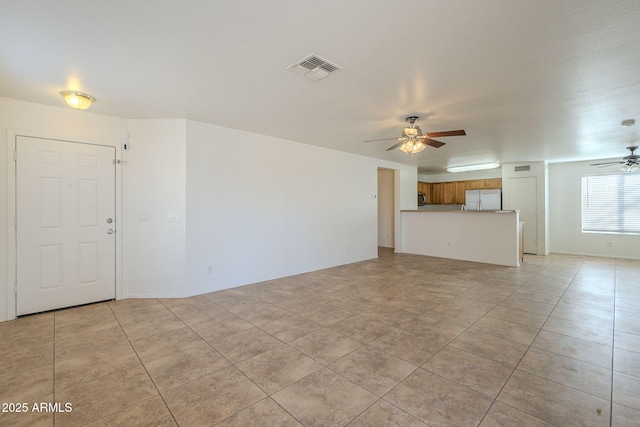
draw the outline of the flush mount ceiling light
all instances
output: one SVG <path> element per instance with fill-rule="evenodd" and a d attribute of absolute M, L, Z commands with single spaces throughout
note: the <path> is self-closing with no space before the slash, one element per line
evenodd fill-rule
<path fill-rule="evenodd" d="M 493 169 L 501 166 L 499 163 L 486 163 L 484 164 L 480 164 L 463 166 L 453 167 L 448 167 L 447 170 L 449 172 L 461 172 Z"/>
<path fill-rule="evenodd" d="M 621 122 L 621 126 L 626 127 L 630 127 L 636 124 L 634 119 L 626 119 L 628 120 L 624 120 Z"/>
<path fill-rule="evenodd" d="M 61 94 L 64 98 L 67 104 L 74 109 L 83 110 L 90 108 L 92 104 L 95 100 L 95 98 L 87 94 L 79 92 L 69 91 L 62 91 Z"/>

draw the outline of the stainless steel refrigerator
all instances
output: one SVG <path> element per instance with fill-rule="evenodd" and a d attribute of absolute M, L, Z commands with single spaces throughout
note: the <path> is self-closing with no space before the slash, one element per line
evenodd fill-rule
<path fill-rule="evenodd" d="M 465 199 L 465 206 L 467 210 L 502 210 L 501 195 L 501 189 L 487 189 L 485 190 L 466 190 Z"/>

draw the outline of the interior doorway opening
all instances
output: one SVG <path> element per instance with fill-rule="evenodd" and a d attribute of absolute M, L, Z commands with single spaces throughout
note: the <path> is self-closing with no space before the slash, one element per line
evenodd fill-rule
<path fill-rule="evenodd" d="M 395 209 L 396 205 L 395 198 L 395 169 L 378 168 L 378 231 L 378 247 L 393 249 L 395 245 Z"/>

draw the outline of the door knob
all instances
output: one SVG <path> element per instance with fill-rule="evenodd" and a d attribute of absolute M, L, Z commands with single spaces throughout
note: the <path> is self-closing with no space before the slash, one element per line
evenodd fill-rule
<path fill-rule="evenodd" d="M 112 229 L 108 229 L 107 234 L 113 234 L 114 232 L 114 230 Z"/>
<path fill-rule="evenodd" d="M 113 222 L 113 219 L 111 218 L 107 218 L 106 222 L 110 224 L 111 223 Z"/>

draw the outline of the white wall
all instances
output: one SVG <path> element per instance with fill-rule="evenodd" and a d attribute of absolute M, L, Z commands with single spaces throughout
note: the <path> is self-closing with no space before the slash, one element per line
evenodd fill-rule
<path fill-rule="evenodd" d="M 122 153 L 123 204 L 124 208 L 122 229 L 123 249 L 123 288 L 122 297 L 175 297 L 191 295 L 193 291 L 186 285 L 185 266 L 186 182 L 186 120 L 131 120 L 130 125 L 130 149 Z"/>
<path fill-rule="evenodd" d="M 402 172 L 402 205 L 415 206 L 416 168 L 241 131 L 189 121 L 187 125 L 187 194 L 186 261 L 187 281 L 194 292 L 206 292 L 320 269 L 377 257 L 377 168 L 390 166 Z"/>
<path fill-rule="evenodd" d="M 378 196 L 378 245 L 383 247 L 390 248 L 394 248 L 394 171 L 390 169 L 384 169 L 380 168 L 378 171 L 378 188 L 377 192 Z"/>
<path fill-rule="evenodd" d="M 589 166 L 589 164 L 607 161 L 612 159 L 603 159 L 584 162 L 558 163 L 549 165 L 549 199 L 551 246 L 551 251 L 555 253 L 562 253 L 595 256 L 640 259 L 640 235 L 605 234 L 593 233 L 581 233 L 581 179 L 582 175 L 618 172 L 615 167 L 599 169 Z M 607 247 L 607 242 L 611 242 L 611 247 Z"/>

